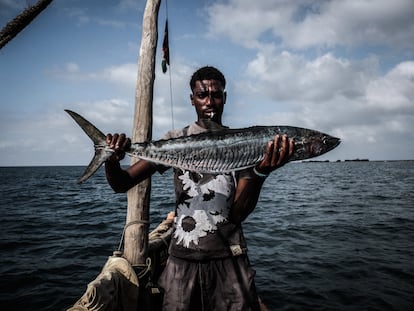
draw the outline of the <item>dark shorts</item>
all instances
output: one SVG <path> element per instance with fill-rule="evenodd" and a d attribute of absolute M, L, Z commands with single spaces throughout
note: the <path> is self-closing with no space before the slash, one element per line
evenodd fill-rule
<path fill-rule="evenodd" d="M 225 310 L 230 311 L 259 310 L 258 298 L 255 287 L 254 280 L 255 272 L 250 265 L 246 256 L 240 256 L 222 259 L 199 262 L 188 261 L 171 256 L 169 256 L 166 266 L 160 278 L 159 283 L 164 292 L 163 310 L 166 311 L 174 310 L 179 311 L 189 310 L 212 311 L 218 311 Z"/>

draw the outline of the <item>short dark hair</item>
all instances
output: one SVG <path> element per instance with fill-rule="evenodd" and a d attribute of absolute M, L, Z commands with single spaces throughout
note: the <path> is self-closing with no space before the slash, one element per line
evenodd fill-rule
<path fill-rule="evenodd" d="M 191 90 L 193 90 L 195 86 L 196 81 L 209 80 L 215 80 L 220 81 L 224 89 L 226 85 L 226 81 L 224 76 L 221 71 L 220 72 L 217 68 L 210 66 L 206 66 L 199 68 L 192 76 L 190 82 L 190 86 Z"/>

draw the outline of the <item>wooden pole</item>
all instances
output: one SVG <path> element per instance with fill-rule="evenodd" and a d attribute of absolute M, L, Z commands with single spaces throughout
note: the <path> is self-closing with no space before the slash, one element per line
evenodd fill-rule
<path fill-rule="evenodd" d="M 138 66 L 138 75 L 135 98 L 135 107 L 132 141 L 136 142 L 150 141 L 152 137 L 152 112 L 153 88 L 155 77 L 155 59 L 158 35 L 157 27 L 158 21 L 158 13 L 161 0 L 147 0 L 143 18 L 142 35 Z M 128 191 L 128 205 L 125 234 L 124 254 L 127 260 L 133 265 L 140 265 L 144 264 L 147 257 L 148 239 L 151 180 L 149 179 Z M 137 161 L 133 157 L 131 164 Z"/>
<path fill-rule="evenodd" d="M 0 49 L 2 48 L 35 19 L 53 0 L 39 0 L 35 5 L 31 6 L 23 11 L 22 13 L 17 16 L 5 26 L 0 32 Z"/>

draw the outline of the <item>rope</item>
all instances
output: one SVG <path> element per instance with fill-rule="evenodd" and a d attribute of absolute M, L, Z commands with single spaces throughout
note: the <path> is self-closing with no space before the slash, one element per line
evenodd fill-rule
<path fill-rule="evenodd" d="M 173 103 L 173 99 L 172 86 L 171 69 L 171 61 L 170 63 L 169 77 L 170 91 L 170 98 L 171 112 L 172 126 L 172 130 L 174 130 L 175 129 L 174 124 L 174 118 Z"/>
<path fill-rule="evenodd" d="M 136 268 L 137 268 L 142 271 L 138 273 L 137 274 L 138 279 L 142 279 L 148 272 L 150 272 L 152 266 L 152 262 L 150 257 L 149 256 L 146 260 L 146 263 L 144 264 L 133 265 L 133 267 L 135 270 L 136 272 Z"/>
<path fill-rule="evenodd" d="M 148 274 L 151 270 L 152 266 L 152 262 L 150 257 L 147 257 L 146 260 L 145 264 L 138 264 L 132 265 L 133 268 L 137 275 L 138 279 L 141 279 Z M 118 248 L 118 252 L 121 252 L 121 248 L 124 241 L 125 233 L 127 228 L 132 225 L 137 224 L 143 224 L 149 226 L 150 222 L 146 220 L 135 220 L 137 221 L 132 221 L 128 223 L 124 226 Z"/>
<path fill-rule="evenodd" d="M 122 233 L 118 248 L 118 251 L 121 251 L 121 248 L 124 241 L 125 232 L 128 227 L 135 224 L 142 224 L 149 225 L 150 223 L 149 221 L 145 220 L 135 220 L 130 222 L 125 225 L 123 230 Z"/>

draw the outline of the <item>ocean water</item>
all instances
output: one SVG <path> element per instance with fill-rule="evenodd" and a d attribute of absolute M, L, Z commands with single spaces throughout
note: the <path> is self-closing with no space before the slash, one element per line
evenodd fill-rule
<path fill-rule="evenodd" d="M 292 163 L 278 170 L 266 181 L 257 207 L 243 225 L 248 242 L 250 259 L 256 271 L 256 284 L 261 298 L 270 310 L 414 310 L 414 161 L 390 162 Z M 126 194 L 114 194 L 106 183 L 103 170 L 82 185 L 76 184 L 76 178 L 81 175 L 84 167 L 21 167 L 17 168 L 0 168 L 1 183 L 0 188 L 1 237 L 0 242 L 0 305 L 3 310 L 64 310 L 71 305 L 83 294 L 87 284 L 97 276 L 107 259 L 118 247 L 126 215 Z M 167 172 L 162 176 L 154 176 L 152 184 L 151 223 L 154 228 L 173 207 L 174 203 L 171 173 Z"/>

